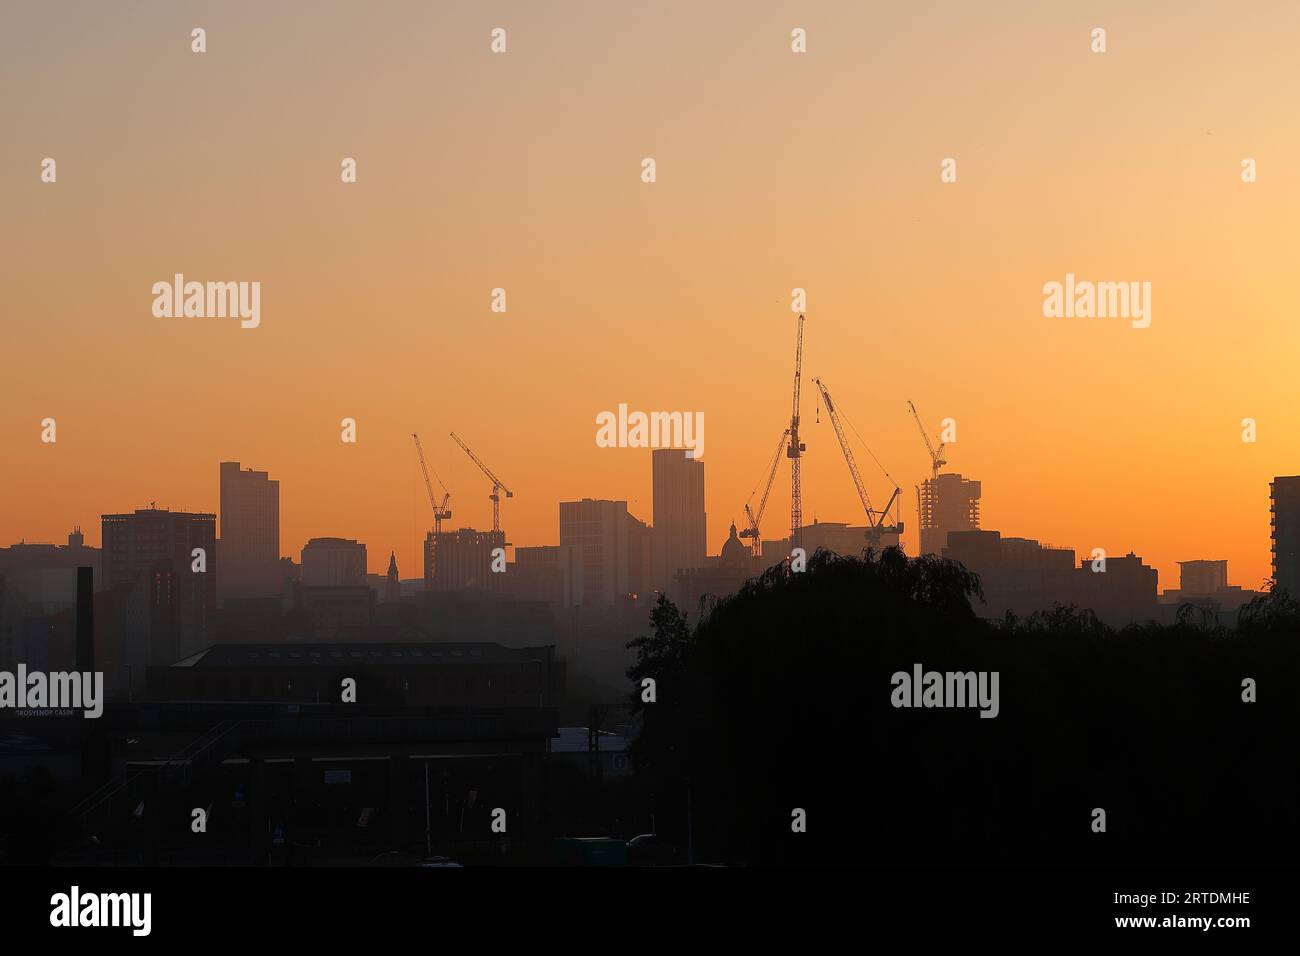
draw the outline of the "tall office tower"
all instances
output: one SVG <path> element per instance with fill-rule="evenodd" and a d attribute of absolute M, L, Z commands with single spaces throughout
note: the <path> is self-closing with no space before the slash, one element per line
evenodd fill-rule
<path fill-rule="evenodd" d="M 653 571 L 653 532 L 650 526 L 628 513 L 628 592 L 638 595 L 648 595 L 653 589 L 651 578 Z"/>
<path fill-rule="evenodd" d="M 1300 476 L 1278 476 L 1270 485 L 1271 508 L 1272 568 L 1275 586 L 1287 590 L 1292 597 L 1300 597 Z"/>
<path fill-rule="evenodd" d="M 677 570 L 703 567 L 706 555 L 706 519 L 704 489 L 704 462 L 689 457 L 680 449 L 657 449 L 652 452 L 653 527 L 651 588 L 667 591 Z"/>
<path fill-rule="evenodd" d="M 492 572 L 493 551 L 507 547 L 504 531 L 477 531 L 471 528 L 464 528 L 454 531 L 428 532 L 425 541 L 425 591 L 450 591 L 470 589 L 499 590 L 504 584 L 504 574 Z"/>
<path fill-rule="evenodd" d="M 173 512 L 152 507 L 131 513 L 102 515 L 102 589 L 125 585 L 136 589 L 148 597 L 149 632 L 145 641 L 149 663 L 167 664 L 207 647 L 210 616 L 216 607 L 216 514 Z"/>
<path fill-rule="evenodd" d="M 367 564 L 366 546 L 354 540 L 331 537 L 311 538 L 301 551 L 301 584 L 310 587 L 362 586 L 366 584 Z"/>
<path fill-rule="evenodd" d="M 279 523 L 279 481 L 269 479 L 269 473 L 240 468 L 240 462 L 220 462 L 220 542 L 222 571 L 219 583 L 219 598 L 273 596 L 281 591 Z"/>
<path fill-rule="evenodd" d="M 923 481 L 918 504 L 921 554 L 941 555 L 946 544 L 949 532 L 980 529 L 980 481 L 963 478 L 959 473 L 949 473 Z"/>
<path fill-rule="evenodd" d="M 629 592 L 629 524 L 626 501 L 600 500 L 585 498 L 580 501 L 559 502 L 560 546 L 576 548 L 582 570 L 582 605 L 610 607 L 619 604 Z"/>

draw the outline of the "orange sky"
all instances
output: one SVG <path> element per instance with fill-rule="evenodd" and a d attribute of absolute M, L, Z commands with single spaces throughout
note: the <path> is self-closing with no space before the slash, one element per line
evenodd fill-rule
<path fill-rule="evenodd" d="M 650 520 L 649 452 L 597 448 L 595 414 L 616 408 L 704 411 L 710 549 L 715 553 L 761 475 L 789 414 L 794 326 L 789 290 L 807 288 L 804 499 L 808 519 L 862 520 L 828 420 L 814 426 L 816 374 L 904 489 L 908 545 L 915 544 L 914 486 L 929 470 L 905 402 L 914 399 L 934 431 L 945 415 L 959 423 L 949 468 L 984 481 L 984 526 L 1082 550 L 1137 551 L 1174 587 L 1178 559 L 1228 558 L 1230 582 L 1254 588 L 1268 575 L 1268 480 L 1300 471 L 1294 401 L 1297 293 L 1293 261 L 1300 183 L 1295 47 L 1300 11 L 1294 3 L 997 3 L 466 3 L 5 5 L 0 20 L 0 197 L 5 245 L 0 422 L 0 542 L 61 539 L 75 522 L 98 544 L 98 515 L 148 505 L 216 511 L 219 460 L 239 460 L 282 481 L 282 553 L 296 555 L 310 535 L 360 538 L 376 571 L 394 548 L 404 577 L 419 576 L 415 547 L 430 519 L 409 433 L 416 429 L 453 495 L 454 525 L 489 526 L 488 483 L 446 435 L 455 429 L 515 491 L 502 520 L 513 544 L 556 543 L 559 499 L 616 496 Z M 261 328 L 242 331 L 235 320 L 153 318 L 151 284 L 179 272 L 192 279 L 262 282 Z M 1042 285 L 1065 277 L 1152 283 L 1153 324 L 1042 317 Z M 788 526 L 789 472 L 783 461 L 763 530 L 775 538 Z M 858 459 L 873 499 L 887 499 L 886 480 L 860 447 Z M 490 55 L 488 32 L 506 27 L 510 52 Z M 358 419 L 359 444 L 339 441 L 340 418 Z M 356 157 L 360 182 L 340 184 L 339 162 Z M 509 313 L 489 312 L 490 289 L 507 289 Z M 939 183 L 943 157 L 958 159 L 958 183 Z M 208 53 L 190 53 L 192 27 L 208 29 Z M 1089 51 L 1092 27 L 1108 29 L 1108 53 Z M 789 52 L 793 27 L 808 30 L 808 54 Z M 40 443 L 42 418 L 58 420 L 57 444 Z M 1245 156 L 1258 159 L 1259 182 L 1239 181 Z M 644 156 L 658 161 L 658 183 L 639 181 Z M 45 156 L 58 160 L 58 183 L 39 181 Z M 1239 440 L 1245 416 L 1258 420 L 1258 443 Z"/>

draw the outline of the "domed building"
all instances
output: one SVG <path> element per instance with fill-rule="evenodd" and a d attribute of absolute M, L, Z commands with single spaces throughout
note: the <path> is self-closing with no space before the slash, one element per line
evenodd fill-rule
<path fill-rule="evenodd" d="M 749 569 L 752 562 L 752 558 L 750 550 L 738 537 L 736 525 L 732 522 L 730 526 L 729 538 L 723 545 L 719 559 L 721 565 L 725 567 Z"/>
<path fill-rule="evenodd" d="M 724 543 L 719 556 L 705 558 L 705 567 L 681 570 L 675 575 L 669 596 L 680 609 L 693 615 L 706 612 L 717 599 L 737 592 L 745 582 L 763 571 L 763 562 L 753 557 L 749 547 L 739 538 L 734 521 L 730 526 L 728 539 Z"/>

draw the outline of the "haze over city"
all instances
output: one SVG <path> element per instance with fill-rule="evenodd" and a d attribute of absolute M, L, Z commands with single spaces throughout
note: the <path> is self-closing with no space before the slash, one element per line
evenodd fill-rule
<path fill-rule="evenodd" d="M 417 576 L 427 508 L 408 434 L 420 431 L 466 525 L 489 525 L 488 485 L 445 435 L 461 433 L 515 490 L 501 517 L 512 544 L 554 543 L 558 499 L 624 497 L 635 515 L 649 511 L 648 452 L 596 447 L 595 415 L 618 406 L 701 410 L 708 422 L 708 552 L 717 554 L 788 421 L 795 287 L 808 290 L 805 369 L 826 379 L 843 410 L 904 489 L 905 542 L 915 554 L 913 489 L 929 461 L 904 404 L 913 399 L 929 422 L 957 420 L 950 467 L 984 482 L 984 526 L 1075 548 L 1138 552 L 1173 586 L 1179 559 L 1227 558 L 1233 582 L 1254 589 L 1268 576 L 1268 479 L 1295 471 L 1290 366 L 1297 304 L 1287 229 L 1300 210 L 1300 138 L 1280 117 L 1298 90 L 1287 39 L 1300 25 L 1294 5 L 1263 4 L 1224 18 L 1218 4 L 1100 4 L 1072 13 L 1028 3 L 867 9 L 856 3 L 630 6 L 575 2 L 557 19 L 540 7 L 464 3 L 397 10 L 322 3 L 309 15 L 254 4 L 26 7 L 9 15 L 0 44 L 0 80 L 7 89 L 0 159 L 0 195 L 15 242 L 9 250 L 0 541 L 60 541 L 74 523 L 97 545 L 99 515 L 147 506 L 216 510 L 215 462 L 235 459 L 272 472 L 284 485 L 283 550 L 291 555 L 314 534 L 357 537 Z M 1122 321 L 1043 318 L 1041 286 L 1066 274 L 1150 280 L 1155 320 L 1144 330 Z M 262 282 L 262 324 L 152 316 L 150 285 L 179 271 L 199 279 L 249 278 Z M 808 518 L 860 522 L 860 510 L 825 416 L 805 393 L 804 511 Z M 459 38 L 485 33 L 508 11 L 515 41 L 504 59 Z M 200 59 L 169 39 L 202 18 L 211 50 Z M 1103 58 L 1078 39 L 1096 19 L 1113 39 Z M 815 56 L 788 56 L 789 24 L 806 26 Z M 867 460 L 861 464 L 874 500 L 891 490 Z M 59 159 L 56 189 L 38 179 L 41 156 Z M 343 156 L 358 159 L 357 184 L 338 183 Z M 342 417 L 359 422 L 355 446 L 338 441 Z M 957 158 L 959 181 L 941 184 L 939 162 Z M 1258 159 L 1258 183 L 1242 184 L 1240 161 Z M 58 420 L 58 443 L 39 442 L 44 417 Z M 488 310 L 494 287 L 509 292 L 507 313 Z M 1242 418 L 1258 421 L 1258 443 L 1241 442 Z M 653 186 L 638 177 L 645 156 L 659 164 Z M 772 495 L 789 495 L 785 467 Z"/>

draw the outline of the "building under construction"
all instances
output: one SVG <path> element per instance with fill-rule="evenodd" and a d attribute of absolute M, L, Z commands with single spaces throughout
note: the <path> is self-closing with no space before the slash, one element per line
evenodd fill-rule
<path fill-rule="evenodd" d="M 922 554 L 942 554 L 950 532 L 980 529 L 980 481 L 963 478 L 959 473 L 940 474 L 925 480 L 918 490 L 918 514 L 920 533 L 920 550 Z"/>
<path fill-rule="evenodd" d="M 451 591 L 467 589 L 497 590 L 500 586 L 505 575 L 492 572 L 493 551 L 498 548 L 504 549 L 507 545 L 504 531 L 478 531 L 468 528 L 462 528 L 455 531 L 428 532 L 425 541 L 425 591 Z"/>

